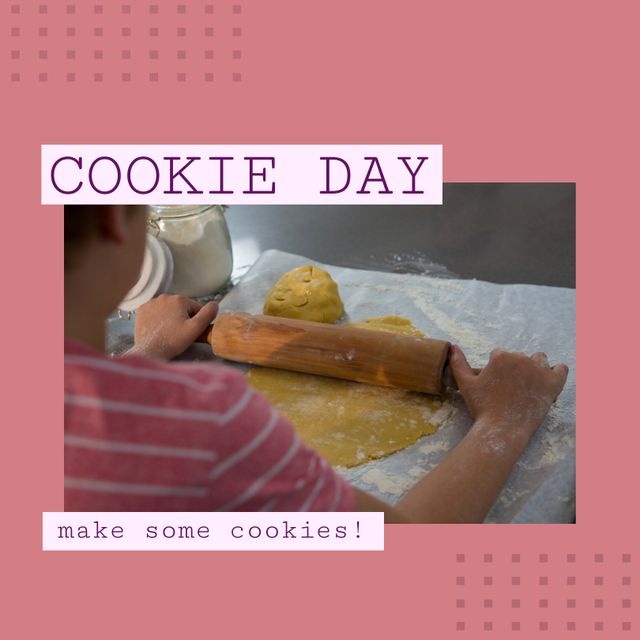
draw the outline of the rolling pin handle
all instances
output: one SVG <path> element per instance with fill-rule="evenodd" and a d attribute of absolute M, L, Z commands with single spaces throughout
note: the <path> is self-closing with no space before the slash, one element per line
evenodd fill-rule
<path fill-rule="evenodd" d="M 444 368 L 443 375 L 443 382 L 444 386 L 452 389 L 459 390 L 458 384 L 454 376 L 450 365 L 448 361 Z M 478 375 L 483 370 L 480 368 L 472 368 L 473 374 Z"/>

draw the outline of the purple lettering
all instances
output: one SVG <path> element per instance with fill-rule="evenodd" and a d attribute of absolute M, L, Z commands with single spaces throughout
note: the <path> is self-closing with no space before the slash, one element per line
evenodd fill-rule
<path fill-rule="evenodd" d="M 254 190 L 253 185 L 253 177 L 260 177 L 266 182 L 266 168 L 264 168 L 260 171 L 254 171 L 254 161 L 270 161 L 271 168 L 275 169 L 275 157 L 245 157 L 244 159 L 249 162 L 249 190 L 243 191 L 244 194 L 271 194 L 275 193 L 275 182 L 272 182 L 270 190 Z"/>
<path fill-rule="evenodd" d="M 341 158 L 337 157 L 320 157 L 320 160 L 325 160 L 325 190 L 320 191 L 321 194 L 335 194 L 340 193 L 346 190 L 350 183 L 350 168 L 347 162 Z M 346 181 L 341 189 L 330 189 L 331 178 L 330 169 L 330 165 L 331 161 L 338 161 L 346 168 Z"/>
<path fill-rule="evenodd" d="M 58 158 L 53 165 L 51 171 L 51 180 L 54 187 L 58 192 L 68 195 L 73 194 L 80 190 L 84 182 L 80 181 L 75 189 L 69 191 L 61 189 L 58 185 L 55 178 L 55 172 L 58 165 L 60 163 L 64 160 L 70 160 L 76 163 L 79 169 L 82 169 L 82 157 L 76 158 L 69 156 L 63 156 L 65 157 Z"/>
<path fill-rule="evenodd" d="M 94 521 L 96 528 L 95 538 L 101 538 L 106 539 L 107 535 L 104 534 L 104 530 L 108 528 L 105 526 L 100 527 L 99 522 L 100 521 Z"/>
<path fill-rule="evenodd" d="M 130 164 L 127 171 L 127 181 L 130 188 L 135 192 L 143 195 L 148 194 L 155 190 L 160 180 L 160 173 L 159 168 L 155 161 L 151 158 L 146 156 L 141 156 L 135 158 Z M 147 160 L 152 164 L 155 171 L 155 180 L 152 186 L 147 190 L 139 190 L 132 184 L 131 176 L 134 165 L 140 160 Z"/>
<path fill-rule="evenodd" d="M 120 168 L 118 164 L 113 158 L 106 156 L 102 156 L 95 159 L 90 166 L 88 175 L 89 181 L 92 187 L 96 192 L 104 195 L 112 193 L 117 189 L 120 183 L 121 179 L 121 172 Z M 117 178 L 114 186 L 110 189 L 102 190 L 98 188 L 95 184 L 93 180 L 93 172 L 97 164 L 102 160 L 106 160 L 110 162 L 115 166 L 117 174 Z"/>
<path fill-rule="evenodd" d="M 402 193 L 407 194 L 420 194 L 425 192 L 422 190 L 416 190 L 415 185 L 416 178 L 417 174 L 421 168 L 425 160 L 428 160 L 428 157 L 420 157 L 416 158 L 421 161 L 413 172 L 408 162 L 412 158 L 408 157 L 398 157 L 403 163 L 409 172 L 411 176 L 412 185 L 411 190 L 402 191 Z"/>
<path fill-rule="evenodd" d="M 380 194 L 390 194 L 394 191 L 389 190 L 381 167 L 377 157 L 365 157 L 364 160 L 370 160 L 370 165 L 362 185 L 361 189 L 356 192 L 359 194 L 368 194 L 372 192 L 366 190 L 367 182 L 382 182 L 384 189 L 377 192 Z M 378 173 L 378 177 L 370 177 L 375 166 Z"/>
<path fill-rule="evenodd" d="M 200 160 L 200 157 L 192 157 L 188 156 L 187 159 L 189 161 L 176 171 L 174 168 L 174 162 L 182 159 L 179 157 L 164 157 L 165 160 L 169 160 L 170 168 L 169 190 L 162 192 L 166 194 L 179 194 L 184 193 L 180 190 L 174 190 L 174 181 L 178 176 L 183 179 L 190 189 L 187 193 L 190 194 L 202 194 L 203 192 L 196 189 L 192 183 L 187 178 L 184 174 L 184 171 L 196 160 Z"/>
<path fill-rule="evenodd" d="M 224 160 L 233 160 L 235 157 L 209 157 L 209 160 L 220 160 L 219 175 L 219 180 L 220 184 L 218 190 L 213 190 L 209 191 L 209 194 L 232 194 L 235 192 L 233 190 L 229 191 L 224 190 Z"/>

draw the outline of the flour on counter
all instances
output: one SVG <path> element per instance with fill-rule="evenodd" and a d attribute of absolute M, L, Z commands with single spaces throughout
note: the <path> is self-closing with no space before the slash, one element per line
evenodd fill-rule
<path fill-rule="evenodd" d="M 402 496 L 412 485 L 414 481 L 408 474 L 404 476 L 394 475 L 388 474 L 380 469 L 372 468 L 367 471 L 360 476 L 360 480 L 364 483 L 372 486 L 382 493 L 398 497 Z"/>
<path fill-rule="evenodd" d="M 420 446 L 420 452 L 426 455 L 432 455 L 436 454 L 447 453 L 450 449 L 450 445 L 446 442 L 442 441 L 438 442 L 434 442 L 432 438 L 425 444 Z"/>
<path fill-rule="evenodd" d="M 415 294 L 410 298 L 422 312 L 437 325 L 440 330 L 452 341 L 461 346 L 466 355 L 473 360 L 478 362 L 487 359 L 491 351 L 496 345 L 490 343 L 486 340 L 475 330 L 469 325 L 451 317 L 445 313 L 436 305 L 428 301 L 424 294 Z"/>

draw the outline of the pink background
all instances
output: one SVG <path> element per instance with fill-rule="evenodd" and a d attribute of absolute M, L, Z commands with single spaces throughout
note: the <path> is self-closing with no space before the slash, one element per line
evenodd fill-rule
<path fill-rule="evenodd" d="M 5 207 L 2 260 L 5 288 L 2 323 L 5 340 L 4 457 L 3 579 L 8 583 L 3 624 L 14 628 L 5 637 L 39 638 L 54 630 L 68 637 L 187 637 L 202 632 L 223 637 L 263 636 L 269 630 L 281 637 L 382 637 L 523 636 L 630 637 L 636 634 L 638 435 L 629 409 L 636 392 L 637 321 L 625 307 L 637 268 L 637 44 L 637 5 L 633 2 L 497 2 L 243 1 L 205 3 L 155 3 L 126 3 L 131 13 L 121 13 L 121 3 L 50 3 L 48 14 L 39 14 L 39 2 L 2 2 L 3 177 Z M 303 143 L 443 143 L 445 181 L 576 181 L 578 194 L 579 372 L 578 525 L 569 526 L 386 526 L 386 551 L 355 553 L 70 554 L 40 552 L 41 511 L 62 510 L 62 209 L 39 206 L 39 156 L 41 143 Z M 104 50 L 102 61 L 93 59 L 94 48 Z M 104 14 L 93 14 L 94 4 L 104 5 Z M 76 50 L 76 60 L 66 60 L 66 50 Z M 160 51 L 158 60 L 148 59 L 150 49 Z"/>

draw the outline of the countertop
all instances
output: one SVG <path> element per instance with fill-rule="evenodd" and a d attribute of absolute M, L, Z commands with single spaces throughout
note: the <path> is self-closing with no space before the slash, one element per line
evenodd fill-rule
<path fill-rule="evenodd" d="M 498 283 L 535 284 L 575 288 L 575 183 L 446 183 L 444 189 L 443 206 L 231 206 L 226 213 L 234 249 L 234 277 L 241 275 L 266 249 L 276 249 L 305 256 L 329 264 L 391 272 L 439 274 Z"/>

